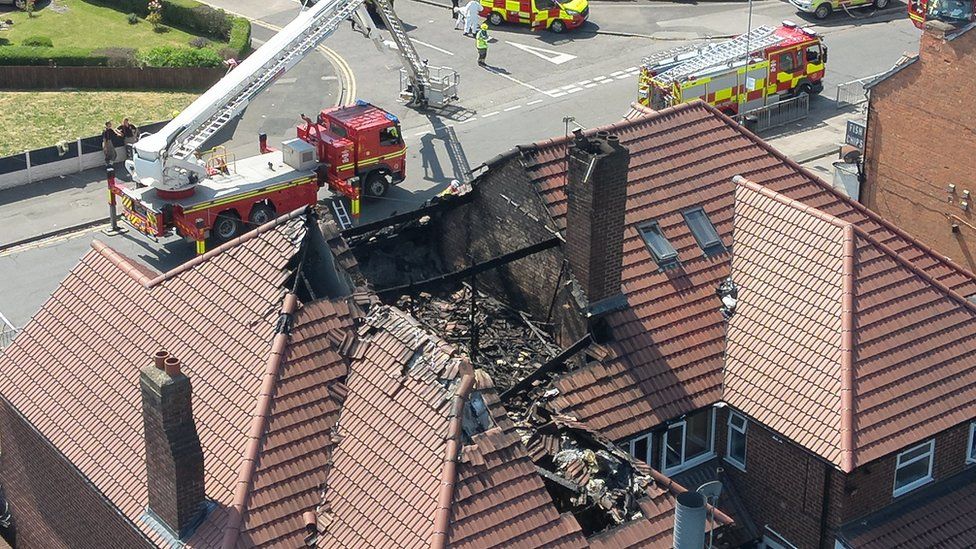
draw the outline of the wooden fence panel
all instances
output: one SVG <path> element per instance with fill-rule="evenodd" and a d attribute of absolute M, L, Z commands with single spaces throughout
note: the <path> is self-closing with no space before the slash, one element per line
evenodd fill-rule
<path fill-rule="evenodd" d="M 35 66 L 0 66 L 0 89 L 45 90 L 56 90 L 66 88 L 89 89 L 129 89 L 172 90 L 205 89 L 217 82 L 225 73 L 225 68 L 146 68 L 124 67 L 57 67 Z"/>

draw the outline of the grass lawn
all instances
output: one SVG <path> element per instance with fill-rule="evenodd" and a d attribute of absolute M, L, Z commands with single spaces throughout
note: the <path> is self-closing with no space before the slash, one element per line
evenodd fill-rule
<path fill-rule="evenodd" d="M 68 46 L 94 48 L 113 47 L 139 48 L 167 45 L 188 45 L 194 35 L 166 26 L 166 32 L 154 32 L 152 26 L 141 18 L 137 24 L 128 24 L 128 15 L 106 7 L 101 7 L 79 0 L 52 0 L 48 3 L 37 2 L 43 7 L 35 11 L 33 18 L 29 18 L 25 12 L 18 10 L 0 12 L 3 18 L 15 21 L 11 30 L 0 31 L 0 45 L 7 41 L 6 45 L 20 45 L 25 38 L 32 36 L 45 36 L 51 38 L 55 46 Z"/>
<path fill-rule="evenodd" d="M 0 92 L 0 157 L 24 151 L 52 145 L 62 140 L 69 141 L 82 137 L 100 134 L 106 120 L 112 120 L 116 127 L 124 117 L 129 117 L 136 125 L 170 119 L 174 112 L 181 110 L 191 103 L 198 95 L 190 93 L 165 92 L 100 91 L 94 92 L 32 92 Z"/>

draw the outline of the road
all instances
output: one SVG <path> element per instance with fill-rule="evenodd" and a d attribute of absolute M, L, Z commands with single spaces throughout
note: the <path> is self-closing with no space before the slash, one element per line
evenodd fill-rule
<path fill-rule="evenodd" d="M 591 20 L 580 31 L 559 36 L 507 26 L 493 28 L 488 70 L 477 67 L 473 41 L 454 30 L 447 5 L 398 0 L 396 7 L 421 53 L 434 66 L 447 65 L 459 71 L 462 80 L 461 101 L 456 110 L 424 114 L 405 108 L 398 100 L 400 63 L 394 51 L 378 52 L 370 41 L 344 27 L 326 43 L 353 70 L 356 96 L 387 108 L 400 117 L 409 149 L 408 180 L 382 201 L 364 204 L 365 220 L 405 210 L 440 190 L 465 165 L 475 166 L 514 146 L 565 133 L 564 116 L 587 128 L 618 121 L 637 95 L 635 70 L 643 56 L 697 39 L 741 33 L 746 28 L 747 6 L 740 2 L 675 3 L 639 1 L 591 1 Z M 16 325 L 25 324 L 96 237 L 163 271 L 189 258 L 192 249 L 176 239 L 161 245 L 130 235 L 110 238 L 91 230 L 70 236 L 0 253 L 0 278 L 5 282 L 0 297 L 0 311 Z M 836 112 L 832 98 L 836 84 L 887 70 L 903 53 L 916 51 L 919 32 L 906 20 L 903 4 L 892 14 L 854 19 L 842 13 L 815 27 L 830 47 L 826 91 L 814 101 L 809 126 Z M 341 91 L 334 60 L 314 53 L 253 102 L 241 120 L 221 137 L 238 157 L 254 153 L 258 131 L 267 132 L 271 144 L 292 137 L 299 116 L 335 104 Z M 297 13 L 298 5 L 290 0 L 210 0 L 214 4 L 258 20 L 273 28 L 283 26 Z M 784 19 L 801 20 L 791 6 L 778 0 L 755 2 L 752 25 L 775 25 Z M 463 159 L 450 154 L 448 128 L 452 128 L 464 151 Z M 18 219 L 30 219 L 39 208 L 35 200 Z M 254 39 L 266 40 L 272 31 L 257 26 Z M 65 206 L 47 203 L 48 210 Z"/>

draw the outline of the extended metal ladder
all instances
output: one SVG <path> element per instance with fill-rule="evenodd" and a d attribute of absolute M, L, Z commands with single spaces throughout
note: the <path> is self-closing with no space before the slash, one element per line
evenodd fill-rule
<path fill-rule="evenodd" d="M 404 62 L 404 67 L 410 74 L 412 80 L 425 91 L 429 86 L 429 75 L 426 64 L 420 57 L 402 24 L 387 0 L 373 0 L 378 13 L 397 47 Z M 422 92 L 414 96 L 423 96 Z"/>
<path fill-rule="evenodd" d="M 699 43 L 677 47 L 666 50 L 649 55 L 642 58 L 641 65 L 648 68 L 652 68 L 658 65 L 665 65 L 678 62 L 690 58 L 713 46 L 707 43 L 703 44 Z"/>
<path fill-rule="evenodd" d="M 746 54 L 775 44 L 783 40 L 775 35 L 775 29 L 766 26 L 762 26 L 728 41 L 716 44 L 702 51 L 700 55 L 665 71 L 656 76 L 659 81 L 674 82 L 705 69 L 729 63 L 746 56 Z"/>
<path fill-rule="evenodd" d="M 353 225 L 341 197 L 336 197 L 332 200 L 331 204 L 336 220 L 340 226 L 340 230 L 345 230 L 352 227 Z"/>
<path fill-rule="evenodd" d="M 291 23 L 229 73 L 228 77 L 236 73 L 241 76 L 228 82 L 221 82 L 202 96 L 213 95 L 210 104 L 222 106 L 201 124 L 177 137 L 176 146 L 171 156 L 178 159 L 188 159 L 200 146 L 241 112 L 253 98 L 259 94 L 278 77 L 300 61 L 312 49 L 333 33 L 363 5 L 363 0 L 322 0 L 300 15 Z"/>

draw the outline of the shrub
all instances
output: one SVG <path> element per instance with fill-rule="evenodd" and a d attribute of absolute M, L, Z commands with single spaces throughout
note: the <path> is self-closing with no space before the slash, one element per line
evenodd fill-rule
<path fill-rule="evenodd" d="M 134 13 L 131 13 L 127 15 L 127 20 L 130 25 L 134 25 L 139 23 L 139 19 L 138 15 Z"/>
<path fill-rule="evenodd" d="M 49 37 L 43 36 L 32 36 L 23 40 L 22 43 L 23 46 L 34 47 L 53 47 L 53 42 Z"/>
<path fill-rule="evenodd" d="M 231 56 L 239 60 L 245 57 L 250 50 L 251 42 L 251 23 L 247 19 L 240 17 L 235 17 L 232 23 L 229 41 L 227 48 L 233 50 L 234 54 Z"/>
<path fill-rule="evenodd" d="M 139 52 L 137 57 L 140 62 L 151 67 L 216 67 L 222 65 L 222 60 L 218 54 L 211 49 L 194 49 L 182 47 L 162 46 Z"/>
<path fill-rule="evenodd" d="M 208 39 L 201 37 L 195 37 L 189 41 L 189 45 L 197 49 L 206 47 L 211 43 Z"/>
<path fill-rule="evenodd" d="M 149 13 L 147 14 L 146 19 L 153 27 L 153 30 L 157 32 L 161 32 L 161 26 L 163 19 L 162 8 L 163 10 L 162 4 L 160 0 L 150 0 L 148 6 Z"/>
<path fill-rule="evenodd" d="M 108 60 L 106 56 L 98 54 L 89 48 L 6 46 L 0 49 L 0 65 L 15 66 L 46 66 L 50 65 L 67 66 L 107 66 Z"/>
<path fill-rule="evenodd" d="M 138 67 L 140 64 L 137 59 L 137 50 L 133 48 L 114 47 L 95 50 L 94 53 L 97 56 L 101 56 L 107 58 L 107 66 L 114 67 Z"/>

